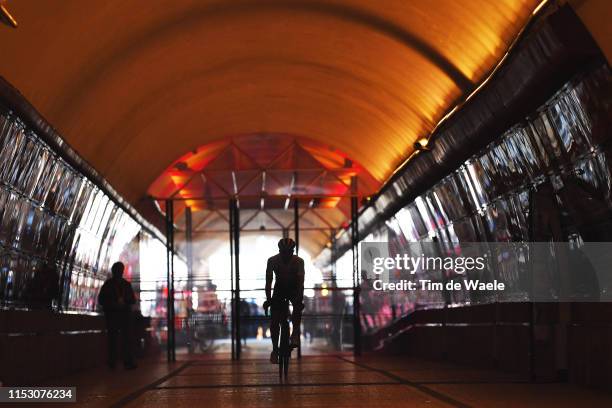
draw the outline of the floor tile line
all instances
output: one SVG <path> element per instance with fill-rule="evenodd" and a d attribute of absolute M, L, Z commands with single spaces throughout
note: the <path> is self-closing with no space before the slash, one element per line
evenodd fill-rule
<path fill-rule="evenodd" d="M 440 381 L 414 381 L 413 384 L 426 385 L 463 385 L 461 384 L 470 385 L 477 385 L 484 384 L 482 385 L 491 384 L 529 384 L 532 382 L 525 380 L 449 380 L 445 381 L 444 380 Z M 554 381 L 550 383 L 555 383 Z"/>
<path fill-rule="evenodd" d="M 227 366 L 227 367 L 244 365 L 253 364 L 269 365 L 269 359 L 258 359 L 256 360 L 242 360 L 235 362 L 213 363 L 192 362 L 191 366 L 196 367 L 210 367 Z M 297 364 L 306 365 L 312 365 L 323 364 L 326 362 L 318 361 L 304 361 L 303 357 L 301 361 L 296 359 L 295 360 Z M 334 358 L 335 361 L 338 358 Z"/>
<path fill-rule="evenodd" d="M 274 375 L 278 376 L 278 370 L 274 371 L 265 372 L 259 371 L 249 371 L 229 372 L 225 373 L 203 372 L 200 373 L 196 372 L 189 372 L 178 374 L 177 377 L 207 376 L 216 376 L 251 375 L 258 375 L 267 374 Z M 364 373 L 370 371 L 365 369 L 353 370 L 333 370 L 327 371 L 323 370 L 309 371 L 299 371 L 294 369 L 291 374 L 316 375 L 321 375 L 333 373 L 333 374 L 342 373 Z"/>
<path fill-rule="evenodd" d="M 221 359 L 215 360 L 217 359 L 187 360 L 191 362 L 193 366 L 206 365 L 237 365 L 241 363 L 248 362 L 266 362 L 268 358 L 262 357 L 254 357 L 250 358 L 242 358 L 239 360 Z M 330 361 L 335 360 L 343 355 L 339 354 L 330 354 L 328 355 L 309 355 L 303 356 L 303 359 L 310 360 L 308 363 L 312 364 L 319 363 L 326 360 Z"/>
<path fill-rule="evenodd" d="M 191 362 L 187 361 L 181 366 L 151 383 L 125 396 L 110 406 L 112 408 L 118 408 L 123 407 L 141 396 L 148 391 L 154 389 L 159 385 L 165 382 L 172 377 L 178 374 L 189 366 L 190 366 Z"/>
<path fill-rule="evenodd" d="M 471 406 L 453 398 L 447 395 L 434 390 L 421 384 L 410 381 L 389 372 L 385 370 L 372 367 L 365 364 L 350 360 L 341 356 L 337 356 L 337 358 L 360 367 L 365 368 L 383 375 L 398 382 L 398 383 L 412 387 L 424 393 L 441 401 L 452 405 L 458 408 L 472 408 Z"/>
<path fill-rule="evenodd" d="M 282 387 L 327 387 L 336 386 L 340 387 L 347 386 L 369 386 L 392 385 L 399 385 L 399 382 L 385 381 L 380 382 L 337 382 L 333 383 L 329 382 L 313 383 L 280 383 L 280 382 L 256 384 L 238 384 L 194 385 L 160 386 L 147 390 L 148 391 L 158 390 L 189 389 L 208 389 L 231 388 L 259 388 Z"/>
<path fill-rule="evenodd" d="M 507 380 L 404 380 L 419 385 L 434 385 L 475 384 L 529 384 L 530 382 L 526 380 L 515 380 L 509 379 Z M 276 376 L 278 375 L 277 371 L 263 372 L 252 371 L 250 372 L 216 373 L 212 372 L 192 373 L 181 373 L 176 375 L 175 377 L 200 377 L 221 376 L 226 377 L 248 375 L 264 375 Z M 293 372 L 293 375 L 300 375 L 304 376 L 315 375 L 320 375 L 344 373 L 363 373 L 372 371 L 364 368 L 359 370 L 340 370 L 326 371 L 322 370 L 314 371 Z M 401 370 L 405 372 L 410 370 Z M 400 370 L 392 370 L 396 372 Z M 554 381 L 552 383 L 559 383 Z"/>

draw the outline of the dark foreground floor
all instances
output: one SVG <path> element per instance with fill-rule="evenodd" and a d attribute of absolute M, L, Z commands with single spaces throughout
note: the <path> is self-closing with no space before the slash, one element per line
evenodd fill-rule
<path fill-rule="evenodd" d="M 142 362 L 137 370 L 128 372 L 120 370 L 113 372 L 101 369 L 55 381 L 58 385 L 77 385 L 78 406 L 177 407 L 319 407 L 332 408 L 377 407 L 561 407 L 612 407 L 612 394 L 561 384 L 527 384 L 518 376 L 405 358 L 368 356 L 356 360 L 350 355 L 329 356 L 306 356 L 299 363 L 293 359 L 289 377 L 290 385 L 279 386 L 277 368 L 260 358 L 246 358 L 234 364 L 225 357 L 186 359 L 171 365 L 157 362 Z"/>

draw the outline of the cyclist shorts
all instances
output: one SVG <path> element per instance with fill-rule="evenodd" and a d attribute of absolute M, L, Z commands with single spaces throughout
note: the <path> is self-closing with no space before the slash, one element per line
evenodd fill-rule
<path fill-rule="evenodd" d="M 274 310 L 281 310 L 288 300 L 295 309 L 297 307 L 297 303 L 299 299 L 296 292 L 293 292 L 288 295 L 284 294 L 280 294 L 274 293 L 271 300 L 271 308 Z M 301 306 L 303 310 L 303 303 Z"/>

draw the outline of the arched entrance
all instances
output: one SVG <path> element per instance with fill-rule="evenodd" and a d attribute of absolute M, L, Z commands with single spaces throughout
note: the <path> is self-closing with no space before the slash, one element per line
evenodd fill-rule
<path fill-rule="evenodd" d="M 168 318 L 176 323 L 168 331 L 169 359 L 173 359 L 177 347 L 185 346 L 192 352 L 227 352 L 237 359 L 245 352 L 253 354 L 269 351 L 267 321 L 261 306 L 265 297 L 265 260 L 276 253 L 276 241 L 283 236 L 293 237 L 297 243 L 298 254 L 306 259 L 305 308 L 303 323 L 303 350 L 306 354 L 356 349 L 353 344 L 359 324 L 355 310 L 358 305 L 356 288 L 359 280 L 355 261 L 352 267 L 337 270 L 333 265 L 321 270 L 310 260 L 324 250 L 330 250 L 337 231 L 347 226 L 356 218 L 359 201 L 375 192 L 380 185 L 369 172 L 337 149 L 305 138 L 279 134 L 252 134 L 226 138 L 197 148 L 172 163 L 151 185 L 148 192 L 159 211 L 165 216 L 170 245 L 185 255 L 186 273 L 178 277 L 174 265 L 169 265 L 167 309 Z"/>

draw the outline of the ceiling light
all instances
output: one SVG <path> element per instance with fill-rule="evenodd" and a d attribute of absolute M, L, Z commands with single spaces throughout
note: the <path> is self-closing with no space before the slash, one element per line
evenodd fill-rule
<path fill-rule="evenodd" d="M 418 151 L 428 151 L 432 149 L 427 145 L 429 144 L 429 140 L 428 139 L 423 137 L 423 138 L 418 139 L 414 144 L 414 149 Z"/>
<path fill-rule="evenodd" d="M 4 5 L 0 4 L 0 21 L 13 28 L 17 28 L 18 24 L 14 17 L 12 16 L 8 10 Z"/>

